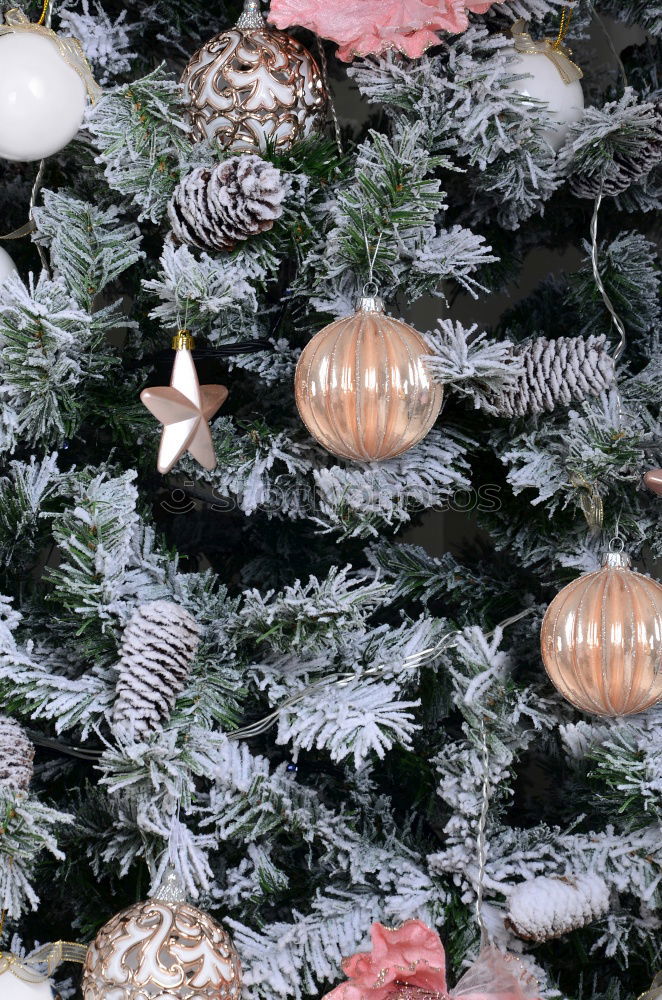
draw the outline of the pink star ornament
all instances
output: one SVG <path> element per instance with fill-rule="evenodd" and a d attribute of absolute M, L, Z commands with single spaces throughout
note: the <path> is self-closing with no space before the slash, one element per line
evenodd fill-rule
<path fill-rule="evenodd" d="M 204 468 L 213 469 L 217 464 L 209 424 L 210 420 L 229 395 L 227 388 L 220 385 L 200 385 L 190 349 L 181 348 L 176 351 L 170 386 L 148 387 L 141 392 L 141 401 L 163 426 L 157 462 L 158 472 L 167 474 L 186 451 Z"/>

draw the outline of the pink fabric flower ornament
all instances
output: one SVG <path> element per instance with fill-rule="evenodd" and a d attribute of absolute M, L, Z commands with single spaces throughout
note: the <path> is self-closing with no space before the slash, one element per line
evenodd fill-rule
<path fill-rule="evenodd" d="M 403 996 L 403 987 L 421 991 L 420 1000 L 428 993 L 452 1000 L 538 1000 L 538 985 L 516 956 L 503 953 L 490 946 L 483 949 L 474 963 L 461 978 L 454 990 L 447 991 L 444 948 L 437 934 L 422 921 L 410 920 L 393 931 L 376 922 L 371 927 L 372 951 L 358 953 L 343 961 L 342 968 L 349 979 L 325 995 L 324 1000 L 384 1000 L 399 993 Z"/>
<path fill-rule="evenodd" d="M 389 49 L 397 49 L 411 58 L 418 58 L 430 47 L 440 43 L 435 31 L 445 31 L 456 34 L 465 31 L 468 25 L 467 11 L 484 14 L 495 0 L 382 0 L 271 0 L 270 20 L 281 30 L 297 24 L 339 44 L 338 58 L 349 63 L 354 57 L 383 53 Z"/>
<path fill-rule="evenodd" d="M 406 984 L 434 992 L 446 993 L 445 953 L 438 935 L 420 920 L 409 920 L 397 929 L 389 929 L 376 922 L 371 927 L 372 951 L 366 953 L 360 952 L 343 961 L 342 968 L 349 979 L 326 995 L 326 1000 L 385 1000 L 397 984 Z"/>

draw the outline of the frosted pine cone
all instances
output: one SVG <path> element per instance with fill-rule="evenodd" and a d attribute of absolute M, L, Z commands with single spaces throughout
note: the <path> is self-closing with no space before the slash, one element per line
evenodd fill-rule
<path fill-rule="evenodd" d="M 113 708 L 112 724 L 130 733 L 136 738 L 145 737 L 159 729 L 162 723 L 169 718 L 177 697 L 185 685 L 198 645 L 198 625 L 187 610 L 169 601 L 159 600 L 138 606 L 123 634 L 117 686 L 117 698 Z"/>
<path fill-rule="evenodd" d="M 19 723 L 5 716 L 0 716 L 0 791 L 7 788 L 17 791 L 27 791 L 33 775 L 34 746 Z"/>
<path fill-rule="evenodd" d="M 289 188 L 279 170 L 256 155 L 248 154 L 231 157 L 210 170 L 202 167 L 196 168 L 179 183 L 168 206 L 168 213 L 174 236 L 179 242 L 207 250 L 232 250 L 237 243 L 271 228 L 274 222 L 282 213 L 282 202 Z"/>
<path fill-rule="evenodd" d="M 522 939 L 541 942 L 558 937 L 588 924 L 604 915 L 609 910 L 609 890 L 603 879 L 598 875 L 589 873 L 565 878 L 559 878 L 540 876 L 517 885 L 509 896 L 507 926 Z"/>
<path fill-rule="evenodd" d="M 553 410 L 556 405 L 565 405 L 599 394 L 611 385 L 614 379 L 614 365 L 605 336 L 589 336 L 588 338 L 576 337 L 561 337 L 554 339 L 539 337 L 518 346 L 514 351 L 524 360 L 524 370 L 515 387 L 503 395 L 497 404 L 501 412 L 509 416 L 522 416 Z"/>
<path fill-rule="evenodd" d="M 628 153 L 616 148 L 612 159 L 605 169 L 598 165 L 593 173 L 581 172 L 570 179 L 571 190 L 575 196 L 593 199 L 602 191 L 603 195 L 615 196 L 621 194 L 631 185 L 643 179 L 662 159 L 662 104 L 658 104 L 653 111 L 655 118 L 648 144 L 634 143 Z"/>

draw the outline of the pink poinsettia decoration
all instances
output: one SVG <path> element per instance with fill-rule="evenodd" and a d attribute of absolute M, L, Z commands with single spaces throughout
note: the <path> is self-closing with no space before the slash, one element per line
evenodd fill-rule
<path fill-rule="evenodd" d="M 326 995 L 325 1000 L 375 1000 L 385 1000 L 393 990 L 395 983 L 417 987 L 432 992 L 446 993 L 445 954 L 439 936 L 424 923 L 418 920 L 409 920 L 400 927 L 392 930 L 374 922 L 371 928 L 372 952 L 360 952 L 343 961 L 342 968 L 349 979 Z"/>
<path fill-rule="evenodd" d="M 386 1000 L 390 997 L 408 995 L 424 1000 L 539 1000 L 538 984 L 516 956 L 499 951 L 491 945 L 484 947 L 475 961 L 464 974 L 453 990 L 447 990 L 444 948 L 436 932 L 419 920 L 409 920 L 393 931 L 376 922 L 371 927 L 372 951 L 358 953 L 343 961 L 342 968 L 349 979 L 325 995 L 324 1000 Z M 412 992 L 403 993 L 403 988 Z"/>
<path fill-rule="evenodd" d="M 454 34 L 463 32 L 468 26 L 467 12 L 485 13 L 494 1 L 480 2 L 473 0 L 271 0 L 270 20 L 281 30 L 297 24 L 339 44 L 338 58 L 349 63 L 354 57 L 383 53 L 390 49 L 397 49 L 411 58 L 418 58 L 429 48 L 439 43 L 436 31 L 446 31 Z"/>

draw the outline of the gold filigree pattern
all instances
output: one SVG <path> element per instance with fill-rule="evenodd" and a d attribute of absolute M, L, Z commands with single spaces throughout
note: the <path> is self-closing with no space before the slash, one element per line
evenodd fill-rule
<path fill-rule="evenodd" d="M 287 149 L 323 124 L 328 106 L 328 96 L 319 67 L 306 48 L 286 33 L 265 25 L 259 28 L 242 28 L 237 26 L 212 38 L 193 56 L 182 77 L 188 103 L 188 112 L 192 141 L 215 140 L 224 148 L 239 151 L 264 151 L 268 141 L 281 150 Z"/>
<path fill-rule="evenodd" d="M 167 1000 L 171 997 L 177 1000 L 238 1000 L 241 990 L 241 969 L 238 955 L 228 934 L 211 917 L 186 902 L 169 903 L 159 898 L 131 906 L 115 916 L 101 930 L 88 950 L 83 972 L 82 991 L 85 1000 Z"/>

